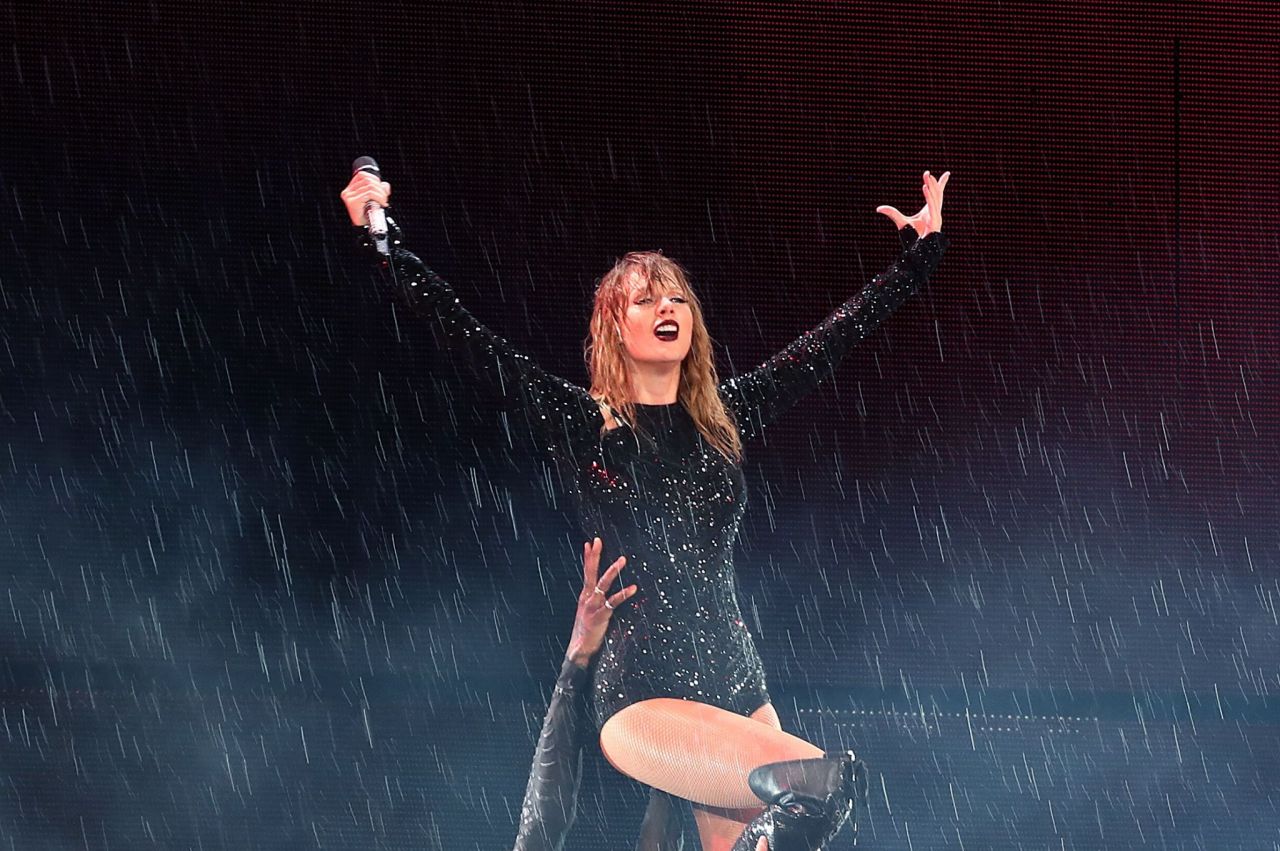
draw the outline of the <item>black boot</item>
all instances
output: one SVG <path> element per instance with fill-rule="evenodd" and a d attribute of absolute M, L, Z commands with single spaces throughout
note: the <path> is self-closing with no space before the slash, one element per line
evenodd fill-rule
<path fill-rule="evenodd" d="M 767 839 L 769 851 L 821 851 L 852 815 L 857 800 L 865 796 L 865 767 L 850 751 L 840 754 L 828 754 L 823 758 L 787 761 L 760 766 L 751 772 L 748 782 L 753 791 L 767 805 L 765 811 L 749 824 L 731 851 L 755 851 L 761 836 Z"/>

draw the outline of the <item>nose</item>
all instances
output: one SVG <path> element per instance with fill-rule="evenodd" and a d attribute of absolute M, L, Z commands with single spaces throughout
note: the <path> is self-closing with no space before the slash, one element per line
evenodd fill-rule
<path fill-rule="evenodd" d="M 670 313 L 674 311 L 674 302 L 671 296 L 663 296 L 659 303 L 658 310 L 659 314 Z"/>

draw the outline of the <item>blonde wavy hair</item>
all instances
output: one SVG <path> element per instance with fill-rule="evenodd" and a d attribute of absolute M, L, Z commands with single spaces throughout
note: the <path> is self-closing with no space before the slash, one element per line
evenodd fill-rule
<path fill-rule="evenodd" d="M 616 418 L 635 428 L 635 403 L 626 354 L 619 329 L 631 297 L 630 275 L 634 272 L 644 281 L 648 290 L 660 293 L 677 290 L 684 294 L 690 306 L 693 320 L 690 351 L 681 364 L 677 400 L 690 415 L 699 431 L 709 444 L 731 461 L 740 462 L 742 457 L 741 439 L 735 422 L 717 392 L 718 379 L 714 364 L 711 338 L 706 328 L 700 303 L 689 284 L 684 269 L 659 251 L 629 252 L 602 277 L 596 289 L 588 336 L 584 343 L 584 353 L 591 380 L 590 394 Z"/>

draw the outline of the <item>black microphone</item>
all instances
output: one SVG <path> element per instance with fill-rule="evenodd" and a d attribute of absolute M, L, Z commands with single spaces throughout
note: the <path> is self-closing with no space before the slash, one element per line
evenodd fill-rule
<path fill-rule="evenodd" d="M 365 206 L 365 213 L 368 224 L 368 232 L 373 241 L 377 251 L 385 256 L 389 256 L 388 233 L 387 223 L 384 208 L 375 201 L 369 200 Z M 353 175 L 364 171 L 371 174 L 381 180 L 380 167 L 372 157 L 364 156 L 355 159 L 352 165 Z"/>

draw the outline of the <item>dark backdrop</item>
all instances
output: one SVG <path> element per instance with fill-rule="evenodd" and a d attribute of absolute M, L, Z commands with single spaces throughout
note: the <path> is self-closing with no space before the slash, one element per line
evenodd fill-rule
<path fill-rule="evenodd" d="M 829 746 L 853 746 L 871 765 L 873 793 L 859 841 L 873 848 L 1273 847 L 1280 837 L 1274 770 L 1280 747 L 1277 337 L 1280 33 L 1269 3 L 582 3 L 477 2 L 437 8 L 414 4 L 96 4 L 5 10 L 0 273 L 0 642 L 0 848 L 500 848 L 509 846 L 537 727 L 571 620 L 580 545 L 563 495 L 524 435 L 507 428 L 356 257 L 338 195 L 355 155 L 379 159 L 409 239 L 483 320 L 557 373 L 584 382 L 581 347 L 593 281 L 625 250 L 659 247 L 686 264 L 707 308 L 724 374 L 753 365 L 817 320 L 894 257 L 896 241 L 877 204 L 917 209 L 920 172 L 952 170 L 945 211 L 952 248 L 930 285 L 747 456 L 751 500 L 738 551 L 741 590 L 785 724 Z M 631 847 L 644 798 L 593 754 L 573 849 Z"/>

